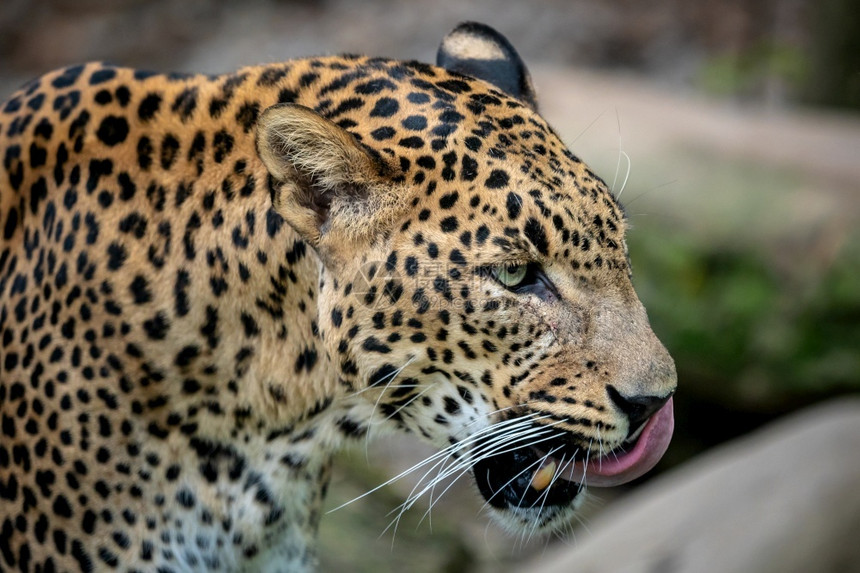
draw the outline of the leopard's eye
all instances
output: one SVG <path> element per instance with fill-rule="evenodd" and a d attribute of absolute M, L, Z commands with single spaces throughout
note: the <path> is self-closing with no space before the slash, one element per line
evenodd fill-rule
<path fill-rule="evenodd" d="M 482 267 L 479 272 L 485 273 L 508 290 L 519 295 L 534 295 L 546 301 L 556 300 L 560 298 L 557 290 L 538 263 L 532 262 L 525 264 L 502 265 Z"/>
<path fill-rule="evenodd" d="M 492 276 L 505 287 L 514 288 L 520 285 L 525 279 L 528 273 L 528 265 L 505 265 L 491 268 Z"/>

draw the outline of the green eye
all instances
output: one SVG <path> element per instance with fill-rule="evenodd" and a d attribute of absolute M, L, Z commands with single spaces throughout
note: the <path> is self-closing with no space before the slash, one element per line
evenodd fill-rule
<path fill-rule="evenodd" d="M 526 277 L 528 268 L 527 265 L 512 265 L 508 266 L 503 266 L 493 267 L 491 270 L 493 277 L 503 285 L 509 288 L 515 287 L 521 283 Z"/>

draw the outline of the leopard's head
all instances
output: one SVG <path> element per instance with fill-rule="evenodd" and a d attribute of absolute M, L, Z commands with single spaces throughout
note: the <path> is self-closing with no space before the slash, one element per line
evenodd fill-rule
<path fill-rule="evenodd" d="M 316 251 L 320 260 L 319 328 L 341 380 L 344 399 L 366 404 L 369 418 L 416 432 L 443 450 L 420 466 L 428 488 L 439 478 L 471 473 L 481 494 L 506 524 L 515 528 L 550 529 L 565 523 L 582 500 L 583 485 L 607 486 L 628 481 L 650 469 L 666 450 L 673 426 L 671 397 L 677 384 L 674 362 L 649 326 L 647 315 L 633 288 L 625 239 L 626 217 L 605 183 L 572 154 L 538 113 L 535 95 L 527 70 L 508 40 L 486 26 L 467 22 L 443 39 L 436 66 L 368 59 L 343 74 L 337 98 L 324 108 L 341 110 L 336 114 L 289 103 L 268 109 L 261 115 L 257 148 L 270 174 L 274 207 Z"/>

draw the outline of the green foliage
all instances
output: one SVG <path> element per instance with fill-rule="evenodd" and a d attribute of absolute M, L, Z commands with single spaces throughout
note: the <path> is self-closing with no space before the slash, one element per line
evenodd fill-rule
<path fill-rule="evenodd" d="M 775 412 L 845 391 L 860 391 L 860 256 L 855 241 L 848 241 L 839 256 L 816 277 L 800 277 L 779 272 L 762 253 L 693 241 L 688 230 L 679 230 L 677 235 L 667 237 L 665 228 L 651 233 L 640 229 L 631 241 L 631 256 L 635 264 L 637 288 L 658 334 L 676 359 L 682 391 L 747 411 Z M 802 270 L 804 261 L 797 260 L 797 268 Z"/>

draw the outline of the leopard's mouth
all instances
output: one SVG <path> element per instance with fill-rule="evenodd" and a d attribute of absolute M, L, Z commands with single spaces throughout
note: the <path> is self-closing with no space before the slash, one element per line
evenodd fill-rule
<path fill-rule="evenodd" d="M 531 510 L 546 511 L 572 506 L 585 485 L 606 487 L 623 484 L 639 477 L 654 467 L 667 449 L 674 426 L 672 399 L 638 428 L 633 429 L 625 442 L 607 453 L 598 455 L 574 444 L 563 436 L 544 440 L 537 444 L 502 450 L 496 454 L 483 457 L 472 468 L 478 489 L 489 505 L 501 510 Z"/>
<path fill-rule="evenodd" d="M 472 468 L 476 483 L 481 494 L 490 506 L 501 509 L 565 506 L 570 504 L 581 489 L 580 484 L 567 480 L 552 479 L 546 487 L 535 487 L 533 483 L 540 470 L 551 465 L 553 458 L 547 455 L 543 449 L 550 446 L 549 441 L 540 443 L 541 448 L 534 446 L 526 446 L 479 459 Z M 550 447 L 550 451 L 565 447 L 560 442 L 554 447 Z"/>

